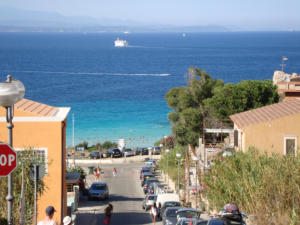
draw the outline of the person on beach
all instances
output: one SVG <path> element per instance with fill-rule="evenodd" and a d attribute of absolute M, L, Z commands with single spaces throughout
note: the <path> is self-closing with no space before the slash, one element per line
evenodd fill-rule
<path fill-rule="evenodd" d="M 150 210 L 150 213 L 152 217 L 153 221 L 153 225 L 155 225 L 156 220 L 158 213 L 158 209 L 155 202 L 154 204 L 153 202 L 153 204 Z"/>
<path fill-rule="evenodd" d="M 53 219 L 54 214 L 56 211 L 53 206 L 48 206 L 46 209 L 46 215 L 45 219 L 39 222 L 38 225 L 58 225 Z"/>
<path fill-rule="evenodd" d="M 110 223 L 111 218 L 113 210 L 113 205 L 109 203 L 107 207 L 105 208 L 104 213 L 105 214 L 104 223 L 105 225 L 109 225 Z"/>

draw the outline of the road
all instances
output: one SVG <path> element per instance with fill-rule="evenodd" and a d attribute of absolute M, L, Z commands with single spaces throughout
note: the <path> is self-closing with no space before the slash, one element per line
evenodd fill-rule
<path fill-rule="evenodd" d="M 109 187 L 110 197 L 109 201 L 85 201 L 80 203 L 79 208 L 79 212 L 77 215 L 77 224 L 84 225 L 102 225 L 104 217 L 103 212 L 108 202 L 112 203 L 114 207 L 114 212 L 111 221 L 111 225 L 149 225 L 153 224 L 150 214 L 142 209 L 142 202 L 145 196 L 142 191 L 139 178 L 139 171 L 143 164 L 131 164 L 122 164 L 100 165 L 101 169 L 105 171 L 101 178 L 100 176 L 100 181 L 107 182 Z M 112 172 L 114 166 L 118 172 L 116 177 L 113 177 Z M 90 183 L 94 180 L 91 174 L 87 179 Z M 157 222 L 156 225 L 161 225 L 161 222 Z"/>

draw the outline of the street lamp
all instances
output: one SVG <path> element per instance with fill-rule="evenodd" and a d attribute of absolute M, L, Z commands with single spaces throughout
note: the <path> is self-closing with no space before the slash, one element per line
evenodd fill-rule
<path fill-rule="evenodd" d="M 12 124 L 13 116 L 14 104 L 21 100 L 24 96 L 25 92 L 25 87 L 20 81 L 13 79 L 9 74 L 6 81 L 0 83 L 0 106 L 2 106 L 6 108 L 6 117 L 8 132 L 8 143 L 12 148 L 13 146 L 13 134 L 12 136 L 13 122 Z M 8 176 L 8 193 L 6 197 L 7 202 L 8 206 L 7 208 L 8 214 L 7 218 L 8 222 L 9 225 L 13 225 L 13 219 L 12 215 L 13 209 L 13 175 L 11 172 Z"/>
<path fill-rule="evenodd" d="M 194 156 L 192 157 L 194 158 L 192 158 L 195 163 L 196 171 L 196 198 L 195 205 L 196 203 L 196 208 L 197 210 L 197 206 L 198 204 L 197 205 L 198 197 L 198 184 L 197 186 L 198 180 L 198 159 L 199 161 L 198 157 Z"/>
<path fill-rule="evenodd" d="M 176 153 L 176 156 L 178 160 L 178 194 L 180 194 L 179 189 L 180 191 L 180 187 L 179 180 L 180 182 L 179 175 L 179 161 L 181 157 L 181 154 L 180 153 Z"/>
<path fill-rule="evenodd" d="M 167 186 L 169 190 L 169 180 L 168 167 L 168 154 L 170 150 L 168 149 L 165 150 L 165 151 L 167 154 Z"/>

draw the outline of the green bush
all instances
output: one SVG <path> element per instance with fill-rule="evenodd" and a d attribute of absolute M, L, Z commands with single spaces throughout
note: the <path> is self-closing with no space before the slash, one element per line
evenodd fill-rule
<path fill-rule="evenodd" d="M 86 174 L 83 168 L 79 166 L 75 166 L 75 167 L 68 168 L 67 171 L 68 172 L 77 172 L 81 174 L 80 177 L 81 179 L 85 179 L 86 175 Z"/>
<path fill-rule="evenodd" d="M 216 162 L 204 179 L 205 185 L 205 194 L 209 201 L 211 207 L 215 209 L 221 209 L 226 203 L 235 203 L 246 213 L 255 215 L 255 224 L 259 225 L 270 224 L 295 225 L 300 223 L 300 156 L 295 157 L 291 156 L 285 156 L 261 154 L 256 149 L 249 149 L 246 153 L 240 152 L 235 153 L 232 157 L 228 157 Z"/>
<path fill-rule="evenodd" d="M 25 214 L 25 225 L 31 225 L 32 223 L 34 207 L 34 182 L 30 180 L 28 174 L 30 170 L 30 165 L 35 162 L 40 163 L 44 163 L 38 159 L 38 156 L 34 154 L 34 152 L 29 149 L 24 151 L 18 152 L 18 165 L 13 174 L 13 193 L 14 199 L 13 216 L 14 224 L 19 224 L 20 216 L 21 195 L 22 173 L 22 167 L 24 171 L 25 202 L 24 210 Z M 1 177 L 0 180 L 0 225 L 5 224 L 7 213 L 7 202 L 5 198 L 7 194 L 7 177 Z M 38 181 L 38 193 L 41 195 L 45 187 L 42 181 Z"/>

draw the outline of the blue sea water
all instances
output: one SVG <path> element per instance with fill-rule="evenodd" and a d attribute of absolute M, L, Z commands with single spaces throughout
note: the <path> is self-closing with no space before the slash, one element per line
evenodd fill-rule
<path fill-rule="evenodd" d="M 26 88 L 26 98 L 54 106 L 64 106 L 73 108 L 68 118 L 67 137 L 67 145 L 72 145 L 72 113 L 75 118 L 75 144 L 86 140 L 91 144 L 108 140 L 116 141 L 119 137 L 125 138 L 128 144 L 132 146 L 142 145 L 146 146 L 151 145 L 160 138 L 171 133 L 171 128 L 167 118 L 169 110 L 164 97 L 167 91 L 173 87 L 186 85 L 185 75 L 190 66 L 199 67 L 206 70 L 212 77 L 222 79 L 226 82 L 236 82 L 247 79 L 271 79 L 274 71 L 280 68 L 281 58 L 284 54 L 288 59 L 285 71 L 290 73 L 295 72 L 300 73 L 300 32 L 254 32 L 252 33 L 187 33 L 186 38 L 179 33 L 163 33 L 125 34 L 103 33 L 94 34 L 72 33 L 0 33 L 0 71 L 4 81 L 6 75 L 10 74 L 23 82 Z M 114 48 L 113 41 L 118 37 L 125 39 L 129 42 L 128 48 Z"/>

